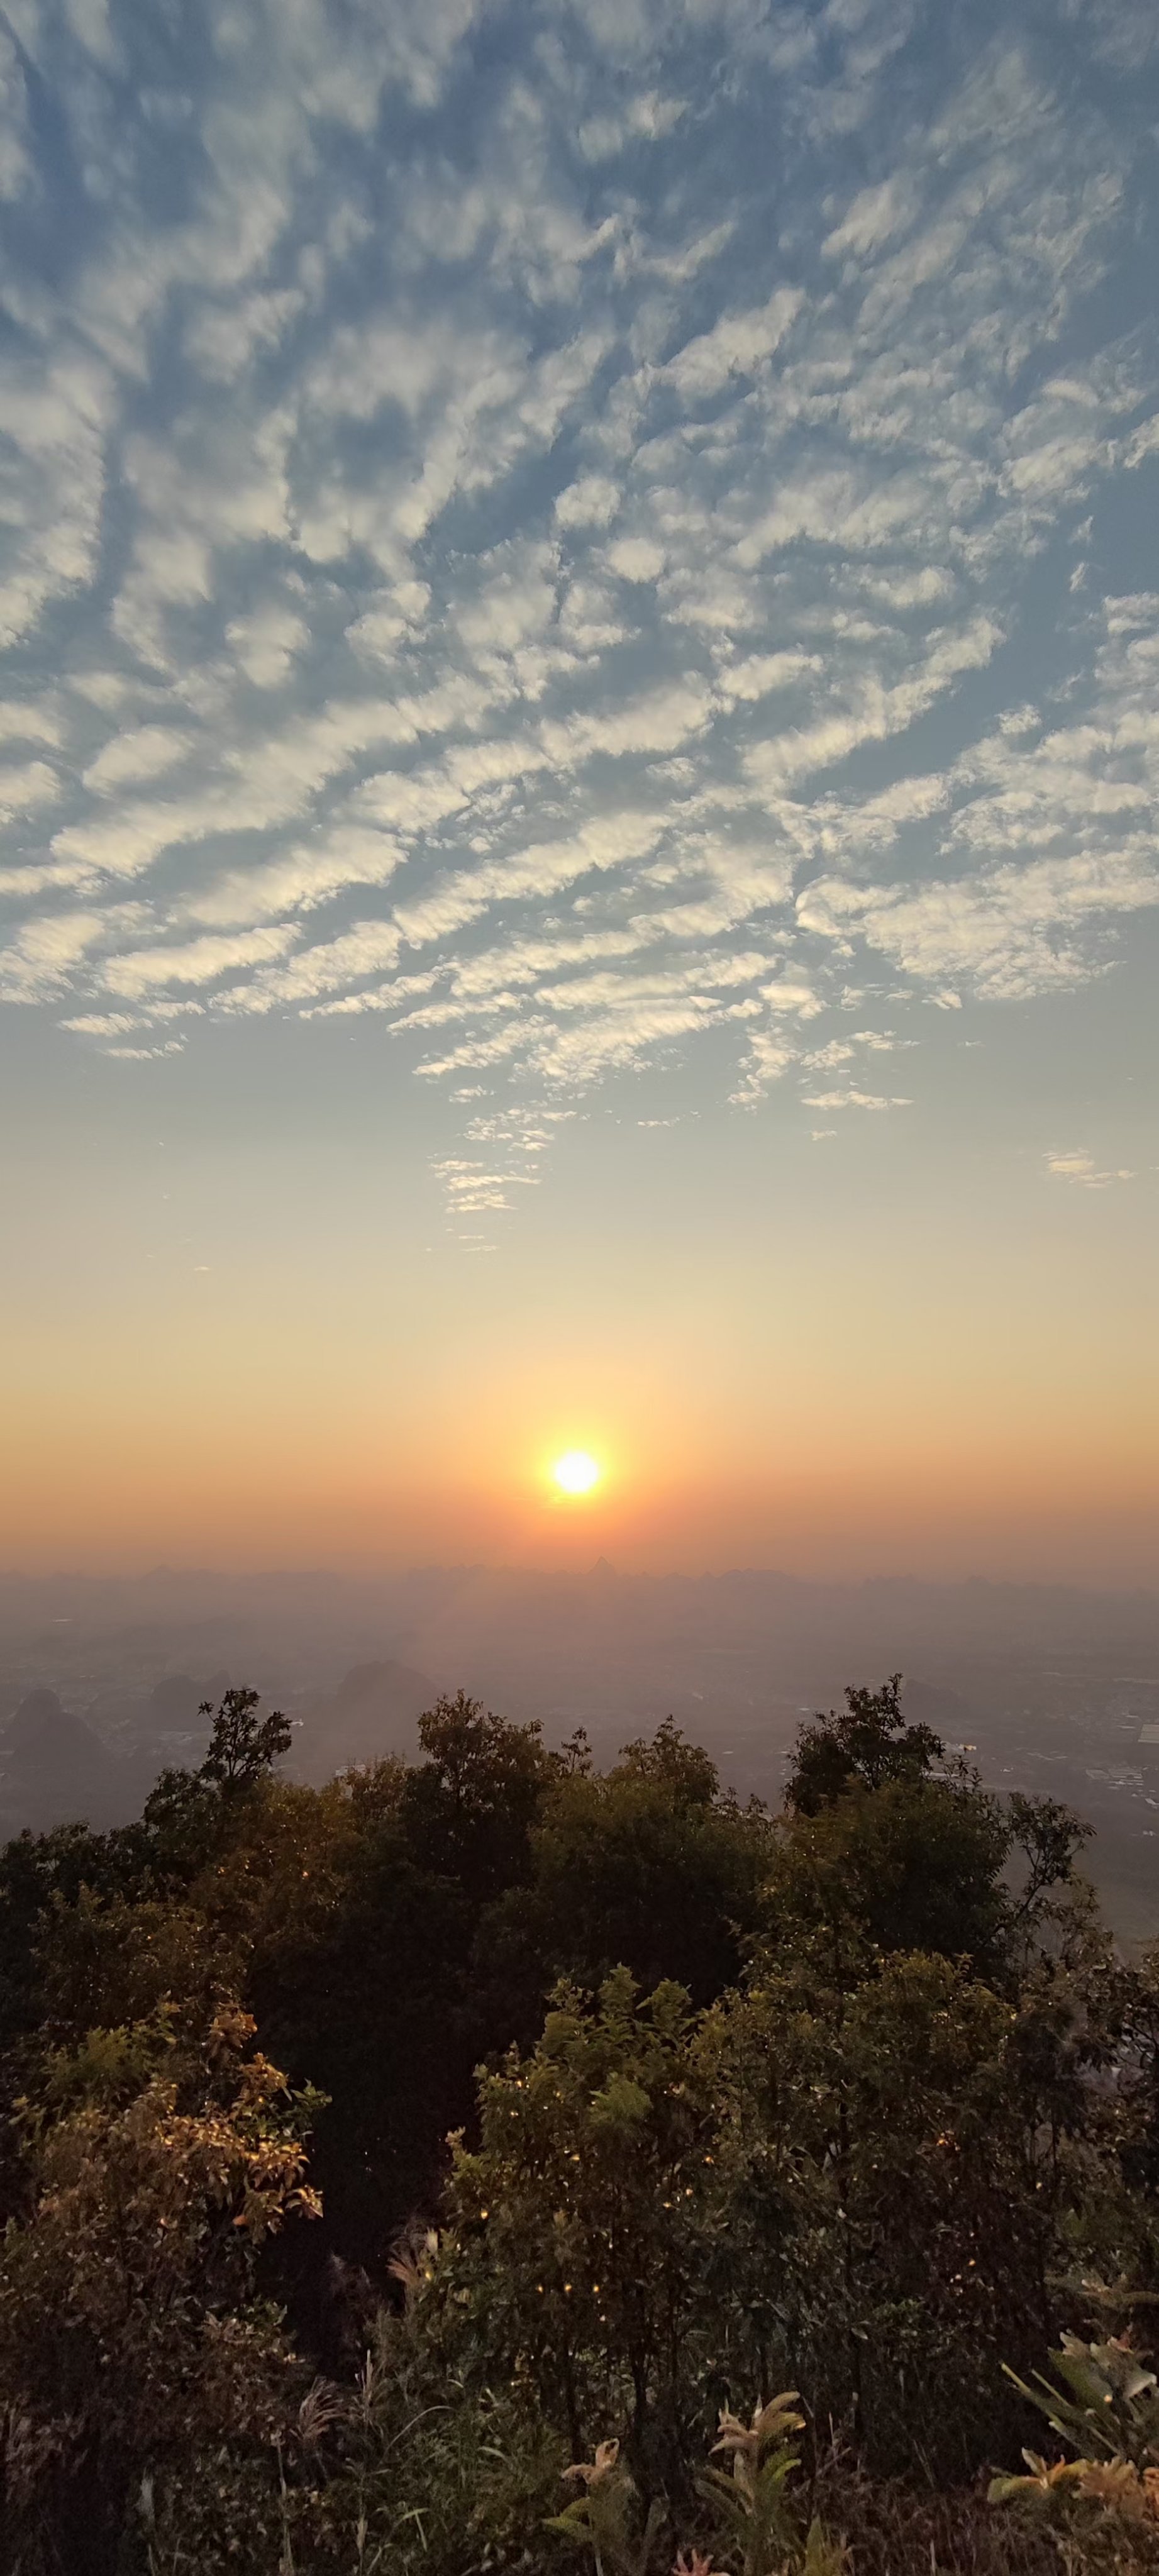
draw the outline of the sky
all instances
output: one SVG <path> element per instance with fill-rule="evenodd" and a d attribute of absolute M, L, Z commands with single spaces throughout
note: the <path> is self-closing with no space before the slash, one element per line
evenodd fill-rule
<path fill-rule="evenodd" d="M 1159 885 L 1159 17 L 1148 0 L 177 0 L 11 0 L 0 22 L 0 1028 L 4 1469 L 0 1561 L 16 1566 L 498 1560 L 994 1574 L 1124 1585 L 1159 1581 L 1156 1367 Z M 582 1502 L 552 1489 L 550 1460 L 581 1445 L 605 1471 Z"/>

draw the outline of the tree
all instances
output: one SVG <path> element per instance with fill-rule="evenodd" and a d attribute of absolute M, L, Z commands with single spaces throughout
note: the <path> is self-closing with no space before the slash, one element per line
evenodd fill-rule
<path fill-rule="evenodd" d="M 921 1950 L 956 1959 L 968 1956 L 981 1974 L 998 1974 L 1004 1957 L 1011 1906 L 1003 1875 L 1010 1848 L 1010 1828 L 999 1801 L 965 1783 L 894 1779 L 875 1789 L 858 1783 L 832 1803 L 787 1816 L 780 1825 L 762 1896 L 769 1943 L 790 1955 L 806 1940 L 817 1935 L 835 1976 L 849 1980 L 875 1971 L 879 1954 Z"/>
<path fill-rule="evenodd" d="M 209 1748 L 196 1776 L 229 1796 L 250 1788 L 265 1777 L 290 1746 L 292 1732 L 289 1722 L 277 1709 L 259 1720 L 260 1695 L 250 1688 L 227 1689 L 215 1715 L 210 1701 L 202 1702 L 199 1714 L 213 1718 Z"/>
<path fill-rule="evenodd" d="M 718 1803 L 720 1788 L 718 1768 L 704 1749 L 688 1742 L 669 1714 L 651 1739 L 637 1738 L 622 1748 L 619 1761 L 610 1775 L 613 1780 L 629 1778 L 650 1781 L 664 1788 L 683 1805 L 709 1807 Z"/>
<path fill-rule="evenodd" d="M 704 2211 L 711 2197 L 711 2105 L 688 2049 L 693 2020 L 687 1995 L 670 1983 L 643 1999 L 626 1969 L 608 1977 L 595 2003 L 565 1985 L 558 1990 L 537 2048 L 480 2078 L 480 2144 L 471 2152 L 458 2140 L 446 2197 L 451 2240 L 434 2273 L 437 2300 L 457 2340 L 474 2346 L 487 2381 L 513 2380 L 565 2430 L 575 2460 L 608 2427 L 626 2424 L 633 2467 L 648 2492 L 663 2468 L 670 2478 L 688 2448 L 687 2402 L 700 2400 L 685 2346 L 705 2280 Z"/>
<path fill-rule="evenodd" d="M 427 1761 L 406 1774 L 400 1807 L 415 1857 L 425 1866 L 458 1880 L 474 1903 L 481 1904 L 528 1874 L 530 1833 L 547 1788 L 561 1766 L 543 1745 L 540 1723 L 512 1724 L 460 1690 L 454 1698 L 444 1697 L 419 1719 L 419 1740 Z"/>
<path fill-rule="evenodd" d="M 1018 1853 L 1024 1872 L 1016 1894 L 1015 1920 L 1030 1927 L 1042 1910 L 1042 1900 L 1073 1879 L 1075 1863 L 1084 1842 L 1090 1839 L 1094 1829 L 1064 1804 L 1046 1796 L 1013 1791 L 1005 1802 L 1011 1853 Z"/>
<path fill-rule="evenodd" d="M 800 2389 L 814 2422 L 847 2426 L 877 2472 L 933 2464 L 938 2474 L 963 2477 L 1010 2435 L 1012 2418 L 999 2360 L 1031 2361 L 1066 2312 L 1066 2278 L 1132 2251 L 1131 2208 L 1105 2151 L 1114 2123 L 1071 2041 L 1065 2010 L 1051 2026 L 1036 1993 L 1023 2007 L 953 1960 L 916 1952 L 863 1960 L 859 1981 L 843 1982 L 823 1943 L 802 1931 L 793 1953 L 757 1955 L 747 1984 L 700 2016 L 671 1984 L 645 1999 L 623 1969 L 606 1980 L 597 1999 L 561 1987 L 536 2046 L 480 2077 L 479 2145 L 458 2144 L 444 2206 L 449 2232 L 423 2259 L 417 2290 L 432 2362 L 467 2391 L 509 2387 L 581 2459 L 597 2440 L 620 2435 L 641 2493 L 685 2501 L 715 2412 L 787 2384 Z"/>
<path fill-rule="evenodd" d="M 279 1710 L 259 1718 L 260 1694 L 250 1688 L 227 1689 L 215 1714 L 209 1701 L 201 1703 L 200 1714 L 213 1719 L 205 1760 L 194 1770 L 180 1767 L 163 1770 L 146 1800 L 141 1823 L 111 1838 L 128 1879 L 139 1883 L 144 1876 L 187 1887 L 227 1840 L 246 1830 L 248 1806 L 270 1781 L 276 1764 L 291 1743 L 291 1725 Z"/>
<path fill-rule="evenodd" d="M 0 1857 L 4 2205 L 13 2215 L 0 2262 L 0 2421 L 11 2437 L 1 2576 L 56 2576 L 74 2564 L 136 2576 L 134 2481 L 151 2480 L 156 2567 L 289 2564 L 313 2576 L 338 2559 L 437 2576 L 538 2561 L 557 2465 L 620 2435 L 642 2499 L 666 2498 L 675 2532 L 708 2541 L 693 2489 L 720 2408 L 738 2425 L 777 2387 L 800 2386 L 807 2413 L 853 2430 L 863 2467 L 967 2473 L 1012 2438 L 999 2361 L 1025 2367 L 1090 2301 L 1159 2293 L 1159 1977 L 1154 1962 L 1118 1961 L 1074 1868 L 1084 1828 L 1054 1801 L 997 1797 L 901 1718 L 896 1678 L 804 1732 L 800 1793 L 780 1819 L 722 1793 L 713 1762 L 669 1720 L 600 1775 L 579 1739 L 561 1755 L 460 1692 L 424 1715 L 420 1763 L 387 1762 L 309 1790 L 275 1774 L 282 1719 L 261 1722 L 253 1693 L 227 1695 L 202 1770 L 167 1774 L 137 1826 L 22 1838 Z M 327 2246 L 375 2272 L 401 2222 L 423 2213 L 410 2313 L 383 2329 L 375 2387 L 350 2399 L 321 2475 L 312 2475 L 284 2410 L 296 2369 L 254 2272 L 263 2188 L 290 2211 L 303 2119 L 222 1998 L 235 1992 L 293 2085 L 325 2084 L 313 2165 L 328 2194 L 327 2228 L 290 2231 L 305 2260 L 261 2259 L 328 2368 L 344 2369 L 361 2286 L 341 2308 Z M 435 2251 L 448 2128 L 461 2128 Z"/>
<path fill-rule="evenodd" d="M 298 2082 L 310 2076 L 324 2088 L 331 2105 L 319 2120 L 314 2162 L 326 2202 L 328 2238 L 347 2256 L 380 2265 L 391 2237 L 416 2208 L 433 2208 L 447 2160 L 446 2134 L 471 2116 L 474 2068 L 483 2050 L 506 2042 L 509 2023 L 492 2032 L 483 2025 L 470 1971 L 476 1911 L 456 1880 L 423 1863 L 402 1807 L 403 1776 L 353 1775 L 321 1792 L 283 1789 L 267 1802 L 264 1844 L 239 1848 L 216 1885 L 247 1931 L 246 1994 L 273 2049 Z"/>
<path fill-rule="evenodd" d="M 538 2020 L 544 1997 L 559 1975 L 593 1989 L 616 1967 L 626 1965 L 647 1992 L 667 1979 L 684 1985 L 698 2005 L 711 2001 L 740 1971 L 744 1938 L 760 1920 L 759 1891 L 770 1861 L 771 1830 L 763 1810 L 720 1794 L 715 1767 L 667 1721 L 652 1741 L 628 1745 L 611 1773 L 562 1777 L 549 1789 L 531 1836 L 529 1884 L 508 1894 L 485 1918 L 480 1937 L 480 1960 Z"/>
<path fill-rule="evenodd" d="M 1083 2154 L 1069 2155 L 1066 2124 L 1021 2050 L 1019 2009 L 952 1961 L 916 1953 L 893 1956 L 851 1989 L 834 1979 L 821 1943 L 788 1959 L 758 1959 L 745 1992 L 725 1999 L 707 2018 L 699 2048 L 711 2062 L 727 2266 L 714 2292 L 734 2345 L 756 2344 L 768 2384 L 792 2381 L 818 2416 L 847 2422 L 880 2471 L 934 2459 L 941 2474 L 963 2474 L 999 2431 L 1004 2410 L 995 2356 L 1033 2354 L 1055 2309 L 1050 2273 L 1061 2268 L 1082 2191 Z M 1084 2119 L 1082 2084 L 1074 2082 L 1066 2108 L 1077 2129 Z"/>
<path fill-rule="evenodd" d="M 900 1674 L 875 1689 L 848 1688 L 845 1710 L 820 1717 L 799 1732 L 775 1860 L 767 1884 L 768 1921 L 783 1918 L 791 1944 L 794 1924 L 826 1929 L 851 1974 L 859 1939 L 873 1951 L 923 1950 L 953 1958 L 968 1957 L 979 1972 L 1015 1988 L 1026 1964 L 1057 1924 L 1059 1891 L 1072 1895 L 1076 1856 L 1090 1830 L 1060 1802 L 1016 1792 L 1005 1800 L 986 1790 L 977 1772 L 961 1759 L 945 1762 L 942 1742 L 926 1725 L 907 1726 L 900 1705 Z"/>
<path fill-rule="evenodd" d="M 945 1751 L 941 1739 L 925 1724 L 907 1724 L 900 1706 L 901 1673 L 894 1673 L 876 1690 L 860 1687 L 846 1689 L 846 1709 L 818 1715 L 798 1732 L 793 1764 L 785 1789 L 786 1803 L 800 1814 L 815 1814 L 841 1797 L 858 1781 L 872 1790 L 894 1781 L 910 1782 L 926 1777 Z"/>
<path fill-rule="evenodd" d="M 267 2461 L 299 2374 L 275 2313 L 254 2295 L 256 2250 L 292 2216 L 317 2214 L 317 2198 L 305 2181 L 305 2138 L 318 2097 L 290 2095 L 280 2071 L 250 2047 L 254 2023 L 235 2007 L 222 2007 L 194 2042 L 179 2046 L 166 2014 L 130 2028 L 92 2031 L 80 2049 L 49 2056 L 37 2094 L 20 2106 L 27 2175 L 25 2206 L 0 2243 L 0 2411 L 7 2423 L 5 2567 L 118 2569 L 143 2479 L 196 2483 L 203 2463 L 223 2448 Z"/>

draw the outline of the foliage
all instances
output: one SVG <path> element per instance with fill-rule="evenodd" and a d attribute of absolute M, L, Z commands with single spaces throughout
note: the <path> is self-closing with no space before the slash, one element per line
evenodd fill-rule
<path fill-rule="evenodd" d="M 630 1745 L 608 1775 L 574 1772 L 551 1785 L 531 1836 L 529 1881 L 491 1910 L 482 1929 L 480 1949 L 508 1990 L 529 1997 L 529 2038 L 539 2026 L 545 1994 L 561 1974 L 593 1989 L 617 1966 L 626 1966 L 647 1989 L 669 1977 L 685 1986 L 699 2005 L 710 2001 L 741 1972 L 744 1939 L 760 1922 L 760 1891 L 770 1865 L 770 1830 L 763 1810 L 721 1795 L 714 1765 L 667 1721 L 651 1746 Z"/>
<path fill-rule="evenodd" d="M 578 2482 L 583 2489 L 563 2511 L 548 2520 L 546 2528 L 572 2545 L 591 2552 L 597 2576 L 646 2576 L 664 2516 L 663 2505 L 655 2498 L 644 2517 L 642 2529 L 632 2529 L 638 2491 L 619 2457 L 620 2445 L 616 2438 L 599 2442 L 592 2462 L 572 2463 L 563 2473 L 566 2480 Z"/>
<path fill-rule="evenodd" d="M 455 1877 L 473 1901 L 484 1902 L 527 1874 L 530 1834 L 546 1788 L 559 1766 L 543 1745 L 540 1724 L 512 1725 L 460 1691 L 453 1699 L 444 1697 L 419 1720 L 419 1741 L 428 1760 L 405 1776 L 401 1802 L 404 1823 L 419 1862 Z"/>
<path fill-rule="evenodd" d="M 233 1688 L 226 1691 L 215 1715 L 209 1700 L 201 1704 L 200 1714 L 213 1719 L 209 1746 L 197 1776 L 228 1796 L 253 1787 L 289 1748 L 292 1728 L 280 1711 L 272 1711 L 263 1719 L 258 1719 L 259 1695 L 250 1688 Z"/>
<path fill-rule="evenodd" d="M 792 1947 L 802 1930 L 825 1932 L 837 1975 L 854 1976 L 859 1942 L 874 1951 L 925 1950 L 970 1960 L 992 1982 L 1014 1986 L 1075 1905 L 1075 1859 L 1090 1828 L 1059 1802 L 1019 1792 L 1004 1800 L 987 1791 L 964 1760 L 941 1764 L 944 1747 L 926 1726 L 905 1726 L 900 1707 L 900 1677 L 895 1675 L 877 1691 L 849 1690 L 845 1710 L 801 1730 L 766 1895 L 767 1921 L 774 1931 L 779 1920 Z"/>
<path fill-rule="evenodd" d="M 434 2289 L 459 2336 L 465 2324 L 488 2374 L 534 2389 L 579 2456 L 596 2424 L 628 2414 L 631 2464 L 651 2486 L 662 2458 L 671 2468 L 687 2451 L 689 2387 L 682 2361 L 698 2307 L 703 2269 L 702 2224 L 710 2199 L 709 2100 L 691 2060 L 689 1999 L 671 1984 L 642 2001 L 628 1971 L 616 1970 L 591 2009 L 576 1990 L 560 1987 L 537 2048 L 480 2079 L 480 2144 L 457 2143 L 445 2201 L 449 2230 Z"/>
<path fill-rule="evenodd" d="M 1075 1870 L 1085 1827 L 1052 1800 L 996 1796 L 902 1712 L 897 1676 L 802 1730 L 784 1814 L 738 1804 L 671 1719 L 600 1772 L 581 1737 L 559 1751 L 460 1692 L 425 1714 L 418 1762 L 387 1761 L 310 1789 L 279 1774 L 289 1729 L 245 1690 L 225 1694 L 200 1768 L 165 1773 L 133 1826 L 18 1837 L 0 1861 L 0 2396 L 3 2576 L 246 2570 L 271 2576 L 548 2576 L 570 2545 L 611 2576 L 954 2576 L 1159 2565 L 1155 2386 L 1129 2341 L 1081 2342 L 1159 2297 L 1159 1959 L 1119 1959 Z M 1032 2396 L 1076 2458 L 1028 2458 L 1019 2514 L 986 2517 L 978 2478 L 992 2459 L 1017 2457 Z M 1060 2385 L 1032 2376 L 1053 2345 Z M 755 2410 L 753 2391 L 800 2390 Z"/>
<path fill-rule="evenodd" d="M 800 1813 L 782 1827 L 766 1881 L 764 1913 L 771 1943 L 795 1952 L 804 1940 L 817 1935 L 836 1979 L 853 1980 L 862 1961 L 900 1950 L 936 1953 L 950 1959 L 969 1957 L 984 1974 L 999 1974 L 1009 1906 L 1002 1879 L 1010 1837 L 997 1801 L 953 1783 L 892 1781 L 872 1790 L 859 1786 L 816 1814 Z"/>
<path fill-rule="evenodd" d="M 714 2453 L 724 2452 L 732 2458 L 731 2478 L 711 2468 L 701 2474 L 700 2487 L 729 2543 L 740 2557 L 742 2576 L 771 2576 L 795 2538 L 787 2489 L 793 2472 L 800 2464 L 791 2439 L 805 2429 L 804 2418 L 796 2412 L 797 2391 L 784 2393 L 755 2410 L 748 2426 L 727 2409 L 722 2412 Z"/>
<path fill-rule="evenodd" d="M 209 1701 L 201 1704 L 200 1715 L 213 1719 L 207 1753 L 197 1770 L 169 1769 L 162 1772 L 144 1807 L 141 1828 L 109 1839 L 108 1855 L 118 1876 L 139 1879 L 143 1874 L 169 1888 L 189 1880 L 212 1861 L 243 1825 L 244 1806 L 267 1780 L 292 1739 L 289 1723 L 278 1710 L 259 1718 L 259 1695 L 249 1688 L 227 1689 L 215 1714 Z"/>
<path fill-rule="evenodd" d="M 757 2407 L 748 2426 L 724 2409 L 713 2450 L 732 2455 L 731 2477 L 707 2467 L 697 2481 L 709 2509 L 708 2548 L 692 2547 L 677 2552 L 672 2576 L 713 2576 L 714 2556 L 732 2556 L 744 2576 L 842 2576 L 848 2554 L 814 2515 L 803 2531 L 799 2503 L 789 2484 L 800 2463 L 791 2446 L 792 2435 L 805 2429 L 792 2392 Z M 547 2529 L 592 2556 L 596 2576 L 648 2576 L 648 2570 L 668 2565 L 670 2553 L 659 2548 L 667 2517 L 657 2498 L 644 2510 L 615 2438 L 597 2444 L 593 2461 L 569 2465 L 563 2476 L 583 2489 L 563 2511 L 549 2519 Z"/>
<path fill-rule="evenodd" d="M 847 1793 L 857 1783 L 873 1791 L 891 1783 L 911 1783 L 926 1778 L 945 1750 L 940 1738 L 924 1724 L 907 1724 L 900 1706 L 901 1673 L 894 1673 L 876 1690 L 852 1686 L 845 1692 L 846 1708 L 818 1716 L 799 1731 L 793 1761 L 786 1787 L 786 1805 L 801 1814 L 814 1815 Z"/>
<path fill-rule="evenodd" d="M 1043 2128 L 1041 2090 L 1025 2073 L 1015 2009 L 960 1967 L 924 1954 L 894 1954 L 850 1989 L 827 1974 L 823 1953 L 790 1964 L 757 1963 L 745 1993 L 724 2000 L 708 2018 L 699 2047 L 711 2057 L 719 2112 L 718 2187 L 726 2203 L 730 2331 L 766 2375 L 774 2365 L 806 2390 L 813 2415 L 848 2422 L 879 2469 L 922 2462 L 959 2474 L 997 2429 L 994 2347 L 1025 2351 L 1051 2311 L 1046 2273 L 1061 2256 L 1071 2212 L 1065 2139 Z"/>
<path fill-rule="evenodd" d="M 626 2461 L 644 2493 L 687 2494 L 704 2424 L 732 2388 L 780 2373 L 804 2388 L 813 2418 L 847 2420 L 879 2468 L 923 2463 L 961 2474 L 1010 2423 L 995 2354 L 1038 2350 L 1056 2309 L 1052 2278 L 1083 2257 L 1087 2166 L 1097 2112 L 1059 2014 L 1053 2053 L 1034 1997 L 1023 2012 L 958 1965 L 924 1954 L 894 1954 L 851 1987 L 833 1981 L 817 1949 L 788 1965 L 758 1958 L 746 1986 L 700 2016 L 672 1984 L 643 1999 L 624 1970 L 607 1979 L 595 2003 L 562 1988 L 537 2046 L 481 2078 L 479 2144 L 459 2144 L 444 2204 L 448 2225 L 426 2293 L 431 2320 L 460 2367 L 531 2389 L 579 2457 L 609 2420 L 625 2425 Z M 1098 2255 L 1116 2247 L 1111 2197 L 1098 2203 Z"/>
<path fill-rule="evenodd" d="M 24 2212 L 9 2221 L 0 2250 L 0 2382 L 6 2415 L 5 2530 L 20 2541 L 13 2564 L 35 2566 L 38 2536 L 46 2565 L 115 2566 L 132 2498 L 144 2474 L 189 2475 L 216 2445 L 270 2445 L 295 2367 L 274 2312 L 254 2294 L 255 2251 L 292 2216 L 316 2213 L 317 2197 L 305 2180 L 304 2134 L 317 2106 L 311 2097 L 291 2097 L 279 2070 L 250 2048 L 254 2025 L 243 2012 L 219 2009 L 195 2045 L 179 2046 L 168 2015 L 125 2029 L 95 2030 L 78 2050 L 48 2056 L 37 2097 L 17 2106 L 27 2174 Z"/>
<path fill-rule="evenodd" d="M 1116 2337 L 1095 2344 L 1067 2334 L 1051 2358 L 1064 2390 L 1036 2371 L 1031 2385 L 1009 2372 L 1023 2396 L 1043 2411 L 1052 2429 L 1075 2456 L 1049 2461 L 1029 2447 L 1022 2449 L 1027 2474 L 998 2476 L 989 2489 L 992 2503 L 1009 2504 L 1074 2536 L 1089 2567 L 1159 2568 L 1159 2384 L 1128 2338 Z"/>
<path fill-rule="evenodd" d="M 690 1744 L 670 1716 L 661 1723 L 652 1738 L 635 1738 L 621 1750 L 620 1760 L 611 1773 L 612 1779 L 642 1779 L 661 1785 L 684 1807 L 710 1808 L 718 1802 L 720 1791 L 718 1769 L 704 1748 Z"/>

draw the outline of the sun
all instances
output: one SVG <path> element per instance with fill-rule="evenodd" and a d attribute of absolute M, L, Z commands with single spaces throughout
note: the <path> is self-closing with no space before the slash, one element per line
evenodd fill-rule
<path fill-rule="evenodd" d="M 575 1449 L 566 1452 L 554 1462 L 551 1472 L 553 1480 L 563 1493 L 573 1496 L 581 1496 L 590 1492 L 600 1479 L 601 1469 L 597 1460 L 587 1451 Z"/>

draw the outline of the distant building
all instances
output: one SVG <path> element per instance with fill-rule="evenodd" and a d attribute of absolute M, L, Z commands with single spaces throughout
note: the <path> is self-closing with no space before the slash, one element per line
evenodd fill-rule
<path fill-rule="evenodd" d="M 1137 1740 L 1140 1766 L 1144 1781 L 1152 1789 L 1159 1778 L 1159 1722 L 1149 1721 L 1141 1726 Z"/>

